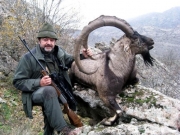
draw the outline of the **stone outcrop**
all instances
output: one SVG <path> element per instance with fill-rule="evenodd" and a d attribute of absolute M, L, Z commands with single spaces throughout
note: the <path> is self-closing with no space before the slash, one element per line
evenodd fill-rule
<path fill-rule="evenodd" d="M 3 51 L 0 49 L 0 78 L 2 81 L 7 79 L 8 76 L 13 73 L 16 67 L 17 63 L 7 52 Z"/>
<path fill-rule="evenodd" d="M 114 126 L 110 127 L 105 127 L 100 124 L 101 120 L 107 116 L 111 115 L 110 110 L 106 107 L 105 107 L 103 103 L 99 98 L 96 92 L 90 89 L 82 88 L 76 86 L 74 94 L 76 95 L 79 105 L 79 110 L 81 115 L 85 117 L 91 117 L 91 119 L 95 121 L 93 126 L 84 126 L 84 130 L 82 134 L 93 135 L 102 135 L 106 134 L 110 135 L 133 134 L 138 135 L 142 134 L 147 135 L 145 134 L 154 135 L 154 134 L 161 135 L 166 135 L 164 134 L 173 135 L 180 135 L 180 101 L 169 97 L 151 88 L 147 88 L 140 85 L 135 86 L 126 88 L 123 93 L 117 96 L 117 100 L 119 104 L 122 108 L 124 112 L 123 116 L 117 122 Z"/>

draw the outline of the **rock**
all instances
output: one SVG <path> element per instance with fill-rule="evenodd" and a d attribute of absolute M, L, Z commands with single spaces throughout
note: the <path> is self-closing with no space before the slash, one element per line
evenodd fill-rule
<path fill-rule="evenodd" d="M 0 103 L 6 103 L 7 101 L 3 99 L 0 97 Z"/>
<path fill-rule="evenodd" d="M 8 53 L 4 51 L 0 51 L 0 78 L 3 80 L 5 80 L 7 76 L 11 74 L 13 71 L 14 73 L 14 71 L 16 67 L 18 62 L 16 62 L 11 56 L 10 57 Z"/>
<path fill-rule="evenodd" d="M 74 93 L 78 100 L 79 106 L 82 106 L 79 110 L 83 117 L 91 117 L 96 122 L 93 126 L 93 128 L 89 128 L 90 131 L 86 135 L 102 135 L 106 134 L 111 135 L 119 134 L 117 135 L 126 134 L 134 134 L 138 135 L 143 134 L 147 134 L 152 135 L 157 134 L 180 135 L 179 129 L 180 113 L 180 101 L 167 96 L 151 88 L 149 88 L 139 85 L 135 86 L 126 88 L 124 92 L 117 96 L 117 101 L 124 111 L 126 115 L 119 119 L 118 123 L 112 127 L 108 127 L 100 126 L 99 123 L 102 119 L 108 116 L 112 115 L 107 107 L 105 107 L 103 103 L 99 98 L 96 92 L 90 89 L 81 88 L 83 90 L 75 90 Z"/>

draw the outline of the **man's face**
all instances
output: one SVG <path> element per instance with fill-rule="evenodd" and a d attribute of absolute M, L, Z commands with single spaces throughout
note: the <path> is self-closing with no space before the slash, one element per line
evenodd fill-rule
<path fill-rule="evenodd" d="M 55 39 L 46 37 L 44 38 L 40 38 L 39 43 L 41 48 L 42 48 L 47 52 L 51 52 L 54 48 L 56 41 Z"/>

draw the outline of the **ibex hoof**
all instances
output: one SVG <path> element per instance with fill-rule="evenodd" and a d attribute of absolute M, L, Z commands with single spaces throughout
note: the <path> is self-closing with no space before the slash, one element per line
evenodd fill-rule
<path fill-rule="evenodd" d="M 107 118 L 103 119 L 100 123 L 101 125 L 110 126 L 112 125 L 112 122 L 107 120 L 109 119 Z"/>
<path fill-rule="evenodd" d="M 116 113 L 113 117 L 103 119 L 100 123 L 101 124 L 106 126 L 110 126 L 114 125 L 117 121 L 119 117 Z"/>

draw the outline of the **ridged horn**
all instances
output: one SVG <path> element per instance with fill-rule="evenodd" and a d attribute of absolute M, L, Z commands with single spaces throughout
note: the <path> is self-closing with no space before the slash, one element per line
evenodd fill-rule
<path fill-rule="evenodd" d="M 82 46 L 87 49 L 88 47 L 87 43 L 89 34 L 94 30 L 101 27 L 106 26 L 113 26 L 122 30 L 126 35 L 127 36 L 132 36 L 134 34 L 134 30 L 132 28 L 125 20 L 118 18 L 114 16 L 106 16 L 102 15 L 96 19 L 92 21 L 86 26 L 85 26 L 81 32 L 80 36 L 76 39 L 75 43 L 74 54 L 76 64 L 81 72 L 85 73 L 86 74 L 92 74 L 98 70 L 96 69 L 93 71 L 87 71 L 82 65 L 80 59 L 79 52 Z"/>

